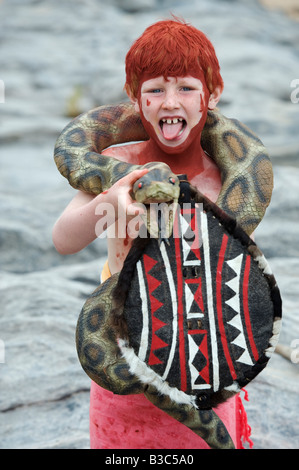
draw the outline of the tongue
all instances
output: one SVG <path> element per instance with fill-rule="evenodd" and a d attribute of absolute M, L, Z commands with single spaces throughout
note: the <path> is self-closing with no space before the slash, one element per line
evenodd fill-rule
<path fill-rule="evenodd" d="M 163 123 L 162 129 L 163 135 L 166 140 L 172 140 L 176 138 L 179 134 L 183 126 L 183 122 L 180 121 L 176 124 L 171 124 Z"/>

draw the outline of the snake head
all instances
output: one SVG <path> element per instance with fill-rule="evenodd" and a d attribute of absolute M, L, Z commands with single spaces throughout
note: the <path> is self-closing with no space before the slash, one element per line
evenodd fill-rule
<path fill-rule="evenodd" d="M 142 217 L 148 231 L 152 237 L 160 240 L 169 238 L 172 232 L 174 216 L 177 208 L 177 204 L 180 192 L 179 179 L 165 163 L 157 162 L 150 162 L 142 167 L 148 168 L 149 172 L 135 182 L 133 186 L 133 195 L 136 201 L 147 206 L 147 211 Z"/>
<path fill-rule="evenodd" d="M 160 162 L 150 162 L 150 163 L 143 165 L 142 168 L 148 168 L 149 172 L 134 183 L 133 188 L 133 194 L 136 201 L 145 204 L 166 202 L 170 202 L 178 200 L 180 190 L 178 177 L 173 173 L 167 164 Z"/>

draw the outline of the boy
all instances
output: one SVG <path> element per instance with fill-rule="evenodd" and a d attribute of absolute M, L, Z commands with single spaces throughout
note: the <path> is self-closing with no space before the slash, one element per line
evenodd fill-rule
<path fill-rule="evenodd" d="M 125 88 L 138 113 L 149 136 L 148 141 L 107 149 L 102 153 L 127 162 L 141 165 L 151 161 L 162 161 L 168 164 L 175 174 L 187 174 L 189 181 L 211 200 L 216 201 L 221 188 L 220 170 L 201 148 L 201 133 L 205 123 L 208 109 L 214 110 L 224 89 L 219 66 L 213 46 L 203 33 L 182 21 L 175 19 L 159 22 L 147 28 L 141 37 L 133 44 L 126 57 L 126 81 Z M 90 423 L 91 448 L 128 448 L 164 448 L 168 449 L 207 448 L 205 442 L 191 431 L 149 403 L 143 395 L 117 396 L 92 383 L 91 392 Z M 127 215 L 127 223 L 134 214 L 129 211 L 132 202 L 130 191 L 135 181 L 145 174 L 146 170 L 136 170 L 115 183 L 109 190 L 96 196 L 79 191 L 56 222 L 53 232 L 53 241 L 60 254 L 72 254 L 82 249 L 100 235 L 94 228 L 100 218 L 96 214 L 96 207 L 102 203 L 112 203 L 116 211 L 115 234 L 119 223 L 117 210 L 120 206 Z M 240 417 L 242 413 L 241 398 L 235 397 L 216 409 L 226 426 L 237 448 L 241 447 Z M 108 261 L 102 274 L 102 280 L 121 270 L 125 258 L 131 246 L 132 239 L 108 238 Z"/>

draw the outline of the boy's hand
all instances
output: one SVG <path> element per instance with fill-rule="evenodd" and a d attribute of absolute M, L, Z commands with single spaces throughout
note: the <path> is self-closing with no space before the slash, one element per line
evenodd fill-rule
<path fill-rule="evenodd" d="M 140 170 L 135 170 L 130 173 L 116 182 L 113 186 L 103 193 L 100 194 L 106 194 L 105 202 L 108 202 L 114 206 L 115 212 L 117 218 L 122 217 L 125 215 L 130 218 L 135 216 L 144 212 L 144 208 L 142 204 L 137 203 L 132 197 L 132 189 L 135 182 L 149 171 L 148 169 L 144 169 Z"/>

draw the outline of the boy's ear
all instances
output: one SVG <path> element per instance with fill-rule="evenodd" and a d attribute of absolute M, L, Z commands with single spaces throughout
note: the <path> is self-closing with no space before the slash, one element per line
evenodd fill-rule
<path fill-rule="evenodd" d="M 212 94 L 210 95 L 208 104 L 208 108 L 209 110 L 213 110 L 217 105 L 220 99 L 222 92 L 223 91 L 219 88 L 221 87 L 216 87 Z"/>
<path fill-rule="evenodd" d="M 138 99 L 133 96 L 130 91 L 127 90 L 127 93 L 129 98 L 131 102 L 134 106 L 136 112 L 139 113 L 140 111 L 139 102 L 138 104 Z"/>

